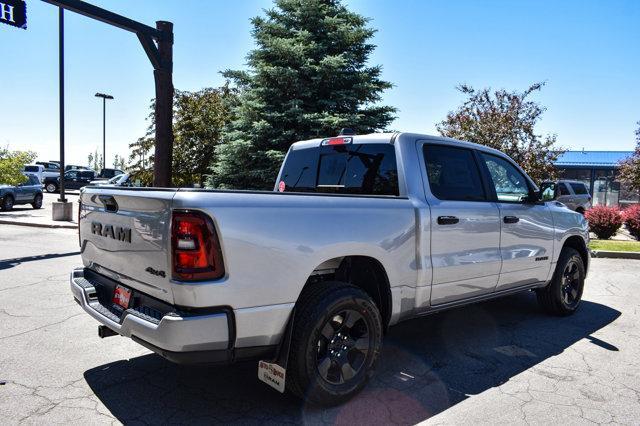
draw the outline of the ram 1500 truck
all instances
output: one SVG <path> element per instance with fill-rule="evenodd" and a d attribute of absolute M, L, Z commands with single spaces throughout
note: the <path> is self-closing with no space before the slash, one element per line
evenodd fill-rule
<path fill-rule="evenodd" d="M 539 189 L 515 162 L 499 151 L 471 143 L 416 134 L 400 133 L 334 137 L 297 142 L 289 149 L 272 192 L 189 189 L 86 187 L 81 194 L 79 233 L 83 267 L 73 270 L 70 280 L 74 298 L 99 324 L 100 336 L 124 335 L 166 358 L 181 363 L 222 363 L 245 359 L 259 359 L 259 378 L 282 391 L 286 389 L 315 403 L 331 404 L 346 400 L 361 389 L 374 370 L 386 328 L 404 320 L 521 291 L 534 290 L 543 308 L 557 316 L 571 315 L 579 306 L 589 261 L 587 221 L 558 202 L 541 200 Z"/>

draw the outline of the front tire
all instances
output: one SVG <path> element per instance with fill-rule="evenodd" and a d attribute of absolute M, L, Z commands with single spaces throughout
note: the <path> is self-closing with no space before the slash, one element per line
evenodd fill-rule
<path fill-rule="evenodd" d="M 11 211 L 13 208 L 14 204 L 14 200 L 12 196 L 11 195 L 7 195 L 0 206 L 1 210 L 6 211 Z"/>
<path fill-rule="evenodd" d="M 582 258 L 576 249 L 565 247 L 562 250 L 551 282 L 544 288 L 537 290 L 537 298 L 542 307 L 549 313 L 560 316 L 565 316 L 573 314 L 578 308 L 583 294 L 585 275 L 585 268 Z"/>
<path fill-rule="evenodd" d="M 320 282 L 305 290 L 296 306 L 287 376 L 287 389 L 299 397 L 317 405 L 334 405 L 348 400 L 360 391 L 371 376 L 378 358 L 382 342 L 382 322 L 380 312 L 368 294 L 359 288 L 349 284 L 340 282 Z"/>
<path fill-rule="evenodd" d="M 47 183 L 45 187 L 46 191 L 49 193 L 53 193 L 57 192 L 58 187 L 57 186 L 55 183 Z"/>
<path fill-rule="evenodd" d="M 40 209 L 42 206 L 43 199 L 43 195 L 41 194 L 37 194 L 34 199 L 33 203 L 31 203 L 33 209 Z"/>

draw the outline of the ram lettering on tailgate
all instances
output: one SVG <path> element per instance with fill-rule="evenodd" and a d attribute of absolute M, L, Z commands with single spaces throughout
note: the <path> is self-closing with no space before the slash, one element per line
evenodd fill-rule
<path fill-rule="evenodd" d="M 120 241 L 125 242 L 131 243 L 131 229 L 129 228 L 117 226 L 115 227 L 109 224 L 104 224 L 97 222 L 91 222 L 91 230 L 92 234 L 94 234 Z"/>

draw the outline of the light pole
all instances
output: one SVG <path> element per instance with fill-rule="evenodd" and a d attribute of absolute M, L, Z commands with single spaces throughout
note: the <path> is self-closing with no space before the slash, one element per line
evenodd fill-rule
<path fill-rule="evenodd" d="M 106 99 L 114 99 L 114 97 L 110 95 L 101 93 L 96 93 L 94 97 L 99 97 L 103 99 L 103 163 L 102 168 L 105 169 L 106 167 L 106 112 L 105 114 L 106 106 Z"/>

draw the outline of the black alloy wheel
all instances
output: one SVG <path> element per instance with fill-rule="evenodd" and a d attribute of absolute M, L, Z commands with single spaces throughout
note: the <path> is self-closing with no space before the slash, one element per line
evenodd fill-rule
<path fill-rule="evenodd" d="M 317 364 L 318 372 L 323 379 L 332 384 L 341 384 L 353 378 L 362 369 L 371 346 L 369 330 L 366 322 L 360 313 L 352 309 L 348 309 L 337 314 L 324 325 L 317 343 L 318 352 L 317 357 Z"/>

